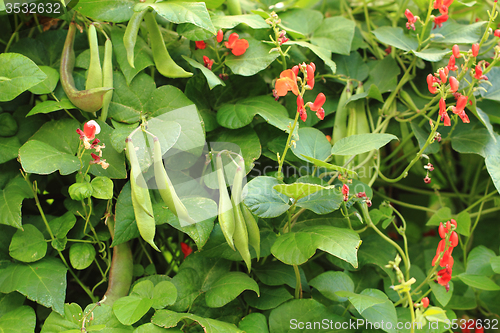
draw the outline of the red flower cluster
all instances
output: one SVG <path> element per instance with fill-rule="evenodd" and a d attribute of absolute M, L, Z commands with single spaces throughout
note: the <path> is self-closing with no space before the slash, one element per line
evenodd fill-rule
<path fill-rule="evenodd" d="M 432 266 L 434 266 L 441 255 L 442 255 L 439 265 L 445 268 L 438 271 L 437 276 L 437 283 L 445 286 L 447 291 L 449 290 L 449 282 L 451 279 L 452 273 L 452 269 L 454 262 L 452 255 L 453 248 L 457 246 L 459 242 L 458 234 L 452 230 L 452 224 L 456 230 L 457 225 L 456 220 L 452 219 L 446 223 L 446 228 L 441 221 L 438 231 L 442 240 L 439 242 L 436 254 L 432 262 Z"/>
<path fill-rule="evenodd" d="M 290 69 L 282 71 L 279 79 L 276 80 L 273 94 L 277 100 L 281 96 L 285 96 L 290 91 L 297 96 L 297 111 L 300 115 L 301 119 L 304 123 L 307 119 L 306 107 L 309 107 L 311 111 L 315 111 L 317 117 L 322 120 L 324 119 L 325 113 L 323 106 L 326 100 L 326 96 L 322 93 L 318 94 L 314 102 L 308 102 L 305 104 L 302 96 L 299 91 L 299 88 L 297 84 L 298 76 L 301 67 L 305 73 L 306 89 L 313 89 L 315 83 L 314 74 L 316 67 L 314 63 L 307 64 L 303 63 L 300 67 L 297 65 Z"/>
<path fill-rule="evenodd" d="M 239 39 L 239 35 L 236 33 L 232 33 L 229 37 L 227 42 L 225 42 L 225 46 L 232 51 L 233 55 L 238 56 L 243 55 L 246 51 L 249 46 L 249 44 L 247 40 L 243 39 Z"/>
<path fill-rule="evenodd" d="M 488 76 L 487 78 L 484 74 L 483 76 L 483 70 L 481 65 L 479 64 L 475 66 L 474 78 L 478 80 L 488 80 Z"/>
<path fill-rule="evenodd" d="M 99 139 L 95 138 L 95 135 L 100 133 L 100 127 L 98 123 L 94 120 L 90 120 L 84 124 L 84 128 L 83 131 L 79 128 L 75 130 L 79 134 L 80 138 L 83 142 L 85 149 L 94 149 L 99 155 L 94 154 L 96 153 L 90 153 L 93 159 L 89 164 L 100 164 L 104 170 L 109 166 L 105 159 L 101 159 L 102 155 L 102 151 L 105 147 L 105 144 L 99 145 L 100 141 Z M 93 139 L 92 143 L 89 142 Z"/>
<path fill-rule="evenodd" d="M 435 0 L 434 5 L 434 9 L 438 9 L 441 14 L 440 16 L 434 18 L 434 29 L 437 27 L 441 27 L 443 23 L 447 21 L 449 17 L 448 15 L 449 7 L 453 2 L 455 0 Z"/>
<path fill-rule="evenodd" d="M 406 8 L 405 13 L 404 13 L 408 21 L 406 24 L 407 29 L 411 29 L 415 30 L 415 25 L 414 25 L 419 18 L 418 16 L 414 16 L 410 10 Z"/>
<path fill-rule="evenodd" d="M 347 184 L 343 184 L 342 190 L 343 198 L 344 201 L 348 201 L 349 197 L 349 186 Z"/>

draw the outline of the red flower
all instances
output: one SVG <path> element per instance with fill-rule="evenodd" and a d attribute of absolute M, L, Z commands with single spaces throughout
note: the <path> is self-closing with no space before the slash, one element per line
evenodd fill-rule
<path fill-rule="evenodd" d="M 447 291 L 449 290 L 449 282 L 451 279 L 452 270 L 449 268 L 447 267 L 439 271 L 438 272 L 438 277 L 437 282 L 442 285 L 445 286 Z"/>
<path fill-rule="evenodd" d="M 307 81 L 307 85 L 311 88 L 309 89 L 313 89 L 315 81 L 314 82 L 314 77 L 315 67 L 314 63 L 312 63 L 306 66 Z"/>
<path fill-rule="evenodd" d="M 204 54 L 203 59 L 205 68 L 206 67 L 210 70 L 211 70 L 214 62 L 214 60 L 210 59 L 206 56 Z"/>
<path fill-rule="evenodd" d="M 205 49 L 206 47 L 206 43 L 203 41 L 195 41 L 195 47 L 196 45 L 195 49 Z"/>
<path fill-rule="evenodd" d="M 500 37 L 500 29 L 496 29 L 494 32 L 494 36 L 496 37 Z"/>
<path fill-rule="evenodd" d="M 187 244 L 183 242 L 180 243 L 181 247 L 181 251 L 182 251 L 184 255 L 184 259 L 190 254 L 193 252 L 192 248 Z"/>
<path fill-rule="evenodd" d="M 280 79 L 276 80 L 275 85 L 275 90 L 277 94 L 277 96 L 284 96 L 291 90 L 295 95 L 299 95 L 299 91 L 297 83 L 297 77 L 293 70 L 294 69 L 290 69 L 283 71 L 280 75 Z"/>
<path fill-rule="evenodd" d="M 464 110 L 465 106 L 467 105 L 468 97 L 460 94 L 459 95 L 457 99 L 457 103 L 456 106 L 452 107 L 452 109 L 453 113 L 458 114 L 464 123 L 470 123 L 470 121 Z"/>
<path fill-rule="evenodd" d="M 456 57 L 453 55 L 451 55 L 447 66 L 448 71 L 455 71 L 459 68 L 456 65 Z"/>
<path fill-rule="evenodd" d="M 434 30 L 437 27 L 442 27 L 443 23 L 447 21 L 448 20 L 448 16 L 447 14 L 443 14 L 443 15 L 436 17 L 435 16 L 434 23 Z"/>
<path fill-rule="evenodd" d="M 480 47 L 478 43 L 474 44 L 472 46 L 472 53 L 473 57 L 477 57 L 478 56 L 479 48 Z"/>
<path fill-rule="evenodd" d="M 449 80 L 450 82 L 450 89 L 452 93 L 454 93 L 458 90 L 459 84 L 458 80 L 454 77 L 451 76 Z"/>
<path fill-rule="evenodd" d="M 459 51 L 459 47 L 456 43 L 452 48 L 453 56 L 457 59 L 461 57 L 460 50 Z"/>
<path fill-rule="evenodd" d="M 441 68 L 438 72 L 440 79 L 442 83 L 446 83 L 447 81 L 447 73 L 442 69 Z"/>
<path fill-rule="evenodd" d="M 437 87 L 434 86 L 434 83 L 439 83 L 439 81 L 434 75 L 430 74 L 428 74 L 427 79 L 428 88 L 430 92 L 430 93 L 434 94 L 437 93 Z"/>
<path fill-rule="evenodd" d="M 298 65 L 294 65 L 296 66 L 293 66 L 291 70 L 292 70 L 295 75 L 298 76 L 299 72 L 300 69 Z"/>
<path fill-rule="evenodd" d="M 299 94 L 297 97 L 297 111 L 300 115 L 301 120 L 305 122 L 307 119 L 307 114 L 304 106 L 304 102 L 302 96 Z"/>
<path fill-rule="evenodd" d="M 349 195 L 349 186 L 347 184 L 343 184 L 342 190 L 342 194 L 345 195 Z"/>
<path fill-rule="evenodd" d="M 453 267 L 454 261 L 452 254 L 453 248 L 451 247 L 446 251 L 445 251 L 442 258 L 440 262 L 440 266 L 443 267 L 449 267 L 450 269 Z"/>
<path fill-rule="evenodd" d="M 427 308 L 429 305 L 429 301 L 428 297 L 424 297 L 421 301 L 424 308 Z"/>
<path fill-rule="evenodd" d="M 93 120 L 91 120 L 84 124 L 84 128 L 83 133 L 85 137 L 89 140 L 91 140 L 95 138 L 95 134 L 99 134 L 100 132 L 100 128 L 99 124 L 95 121 Z"/>
<path fill-rule="evenodd" d="M 454 225 L 455 229 L 457 228 L 457 224 L 456 220 L 452 219 L 450 221 L 451 225 Z"/>
<path fill-rule="evenodd" d="M 415 25 L 414 25 L 418 18 L 418 15 L 417 17 L 413 15 L 411 11 L 408 9 L 406 9 L 404 14 L 408 20 L 408 21 L 406 24 L 407 29 L 411 29 L 415 30 Z"/>
<path fill-rule="evenodd" d="M 454 231 L 453 230 L 450 236 L 450 242 L 452 247 L 456 247 L 458 245 L 459 241 L 458 234 Z"/>
<path fill-rule="evenodd" d="M 488 79 L 484 74 L 483 76 L 483 71 L 480 65 L 476 65 L 475 70 L 474 78 L 476 78 L 478 80 L 488 80 Z"/>
<path fill-rule="evenodd" d="M 315 111 L 317 116 L 320 120 L 324 120 L 325 112 L 322 106 L 323 106 L 326 100 L 326 98 L 324 94 L 323 93 L 319 93 L 316 98 L 314 102 L 315 103 L 308 103 L 309 108 L 313 111 Z"/>
<path fill-rule="evenodd" d="M 222 42 L 223 38 L 223 31 L 220 29 L 217 34 L 217 37 L 216 38 L 218 43 Z"/>
<path fill-rule="evenodd" d="M 445 114 L 447 114 L 446 109 L 446 103 L 444 99 L 442 97 L 439 102 L 439 114 L 443 120 Z M 440 230 L 440 236 L 441 234 L 441 228 Z M 444 238 L 442 235 L 441 238 Z"/>
<path fill-rule="evenodd" d="M 439 235 L 443 240 L 446 236 L 447 231 L 442 222 L 440 222 L 440 224 L 438 228 Z"/>
<path fill-rule="evenodd" d="M 431 183 L 431 178 L 428 176 L 427 175 L 424 179 L 424 183 L 429 184 Z"/>
<path fill-rule="evenodd" d="M 239 39 L 239 35 L 236 33 L 232 33 L 229 37 L 227 42 L 225 42 L 225 46 L 232 51 L 233 55 L 238 56 L 243 55 L 246 51 L 249 46 L 249 44 L 247 40 L 243 39 Z"/>

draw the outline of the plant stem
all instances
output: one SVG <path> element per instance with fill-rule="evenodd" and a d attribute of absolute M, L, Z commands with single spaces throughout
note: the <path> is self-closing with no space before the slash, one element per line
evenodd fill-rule
<path fill-rule="evenodd" d="M 279 163 L 277 175 L 277 179 L 282 180 L 283 180 L 282 168 L 284 160 L 285 160 L 286 154 L 290 146 L 290 143 L 296 126 L 298 122 L 299 114 L 300 116 L 299 112 L 297 112 L 295 117 L 294 122 L 290 130 L 285 147 L 282 157 L 278 157 Z"/>
<path fill-rule="evenodd" d="M 298 266 L 299 265 L 293 265 L 294 270 L 296 279 L 295 296 L 296 299 L 298 299 L 302 298 L 302 292 L 301 281 L 300 272 Z"/>

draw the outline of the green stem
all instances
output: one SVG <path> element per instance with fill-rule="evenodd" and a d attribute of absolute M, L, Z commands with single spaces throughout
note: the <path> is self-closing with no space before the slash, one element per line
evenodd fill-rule
<path fill-rule="evenodd" d="M 300 116 L 299 112 L 297 112 L 292 127 L 290 128 L 290 132 L 288 136 L 284 151 L 282 156 L 278 157 L 279 161 L 279 163 L 277 175 L 277 179 L 281 180 L 283 179 L 282 168 L 286 155 L 287 152 L 290 146 L 291 138 L 292 140 L 293 133 L 298 122 L 299 114 Z"/>
<path fill-rule="evenodd" d="M 408 203 L 391 198 L 378 191 L 374 191 L 377 196 L 379 196 L 384 199 L 401 206 L 413 209 L 430 212 L 431 213 L 436 213 L 437 211 L 428 207 L 420 206 Z"/>
<path fill-rule="evenodd" d="M 302 298 L 302 292 L 301 281 L 300 272 L 298 266 L 299 265 L 293 265 L 295 275 L 296 279 L 295 296 L 296 299 L 298 299 Z"/>
<path fill-rule="evenodd" d="M 463 247 L 463 253 L 464 267 L 468 267 L 466 266 L 467 260 L 467 254 L 471 239 L 472 239 L 473 235 L 474 232 L 479 222 L 481 215 L 485 202 L 485 200 L 483 200 L 480 205 L 477 216 L 475 222 L 470 231 L 470 234 L 465 243 Z M 487 194 L 490 182 L 489 180 L 486 186 L 485 192 Z"/>

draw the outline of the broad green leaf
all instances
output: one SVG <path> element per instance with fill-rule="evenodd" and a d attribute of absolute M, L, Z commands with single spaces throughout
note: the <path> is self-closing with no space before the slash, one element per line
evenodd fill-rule
<path fill-rule="evenodd" d="M 255 293 L 245 293 L 244 296 L 245 301 L 251 306 L 256 308 L 260 310 L 271 310 L 275 308 L 281 304 L 293 298 L 289 291 L 283 286 L 277 287 L 270 287 L 262 284 L 259 288 L 260 292 L 260 296 Z"/>
<path fill-rule="evenodd" d="M 500 155 L 495 155 L 497 156 L 487 156 L 485 160 L 486 167 L 495 186 L 498 192 L 499 189 L 500 191 Z"/>
<path fill-rule="evenodd" d="M 342 329 L 335 329 L 335 324 L 342 326 L 348 324 L 348 319 L 342 317 L 336 314 L 324 305 L 313 299 L 296 299 L 285 303 L 272 310 L 269 316 L 269 328 L 270 332 L 299 332 L 303 333 L 310 332 L 320 332 L 317 326 L 313 328 L 314 322 L 327 322 L 328 324 L 333 323 L 333 325 L 328 325 L 329 330 L 323 330 L 326 332 L 342 332 Z"/>
<path fill-rule="evenodd" d="M 231 29 L 240 24 L 243 23 L 247 25 L 253 29 L 268 29 L 270 26 L 266 23 L 264 19 L 258 15 L 254 14 L 247 14 L 243 15 L 226 15 L 224 16 L 218 15 L 211 18 L 214 26 L 223 29 Z"/>
<path fill-rule="evenodd" d="M 311 157 L 320 160 L 326 160 L 330 156 L 331 146 L 326 137 L 322 132 L 315 128 L 311 127 L 304 128 L 299 128 L 298 133 L 299 139 L 295 141 L 291 148 L 292 152 L 299 158 L 303 160 L 307 160 L 304 156 Z"/>
<path fill-rule="evenodd" d="M 256 282 L 246 274 L 241 272 L 231 272 L 226 274 L 212 284 L 212 286 L 206 292 L 205 298 L 207 306 L 214 308 L 222 307 L 233 300 L 245 290 L 252 290 L 259 295 L 259 288 Z"/>
<path fill-rule="evenodd" d="M 154 283 L 151 281 L 146 279 L 136 283 L 133 287 L 132 291 L 130 292 L 130 296 L 137 296 L 142 298 L 151 299 L 153 298 Z"/>
<path fill-rule="evenodd" d="M 336 295 L 343 298 L 347 298 L 361 315 L 367 309 L 376 305 L 384 303 L 388 300 L 387 296 L 381 297 L 378 295 L 370 295 L 365 293 L 357 294 L 351 291 L 336 291 Z"/>
<path fill-rule="evenodd" d="M 286 285 L 291 288 L 295 288 L 297 281 L 296 277 L 295 272 L 292 266 L 283 263 L 279 261 L 272 261 L 274 262 L 269 262 L 261 266 L 257 266 L 252 270 L 261 282 L 262 283 L 269 286 L 279 286 Z M 306 277 L 303 270 L 299 267 L 300 278 L 303 290 L 308 291 L 309 287 Z"/>
<path fill-rule="evenodd" d="M 196 61 L 188 57 L 184 56 L 182 57 L 192 66 L 200 70 L 206 78 L 208 84 L 211 90 L 212 89 L 216 86 L 219 85 L 225 86 L 225 83 L 209 69 L 204 66 Z"/>
<path fill-rule="evenodd" d="M 354 37 L 355 22 L 347 19 L 341 16 L 337 16 L 335 17 L 329 17 L 324 19 L 322 24 L 315 30 L 311 39 L 311 43 L 313 44 L 329 50 L 334 53 L 349 55 L 350 54 L 351 44 Z"/>
<path fill-rule="evenodd" d="M 413 50 L 412 52 L 418 57 L 424 60 L 431 62 L 437 62 L 443 59 L 450 51 L 446 49 L 446 50 L 437 49 L 433 48 L 429 48 L 422 51 L 417 51 Z"/>
<path fill-rule="evenodd" d="M 434 29 L 432 33 L 436 36 L 433 41 L 440 43 L 455 44 L 470 44 L 475 43 L 480 40 L 481 35 L 481 31 L 484 24 L 486 24 L 486 21 L 483 21 L 471 24 L 459 24 L 454 21 L 450 19 L 440 28 Z"/>
<path fill-rule="evenodd" d="M 326 214 L 338 209 L 343 200 L 343 197 L 339 190 L 335 188 L 330 188 L 323 191 L 311 194 L 306 197 L 300 198 L 297 202 L 297 206 L 308 209 L 312 211 L 317 214 Z"/>
<path fill-rule="evenodd" d="M 471 250 L 468 256 L 467 261 L 466 273 L 473 275 L 479 275 L 490 276 L 494 275 L 494 272 L 489 261 L 493 258 L 497 256 L 494 251 L 485 247 L 481 245 L 476 247 Z"/>
<path fill-rule="evenodd" d="M 154 65 L 152 54 L 151 50 L 145 41 L 138 35 L 134 49 L 134 64 L 135 68 L 132 68 L 128 62 L 126 50 L 123 42 L 123 38 L 125 30 L 116 25 L 114 25 L 111 30 L 111 38 L 113 45 L 113 50 L 117 61 L 128 85 L 130 85 L 135 76 L 140 72 L 146 68 Z M 117 86 L 114 82 L 115 92 L 117 91 Z"/>
<path fill-rule="evenodd" d="M 401 27 L 382 26 L 376 29 L 372 32 L 379 41 L 385 44 L 390 45 L 401 50 L 406 51 L 416 50 L 418 47 L 418 40 L 414 37 L 407 35 Z"/>
<path fill-rule="evenodd" d="M 29 58 L 20 54 L 14 53 L 4 53 L 0 55 L 0 102 L 4 102 L 12 100 L 23 92 L 43 81 L 47 78 L 47 75 Z"/>
<path fill-rule="evenodd" d="M 121 323 L 125 325 L 131 325 L 135 323 L 141 319 L 149 310 L 153 304 L 153 300 L 146 298 L 142 298 L 138 296 L 127 296 L 120 298 L 113 303 L 113 311 L 116 316 Z"/>
<path fill-rule="evenodd" d="M 253 179 L 244 187 L 243 192 L 247 194 L 244 198 L 244 203 L 252 212 L 254 214 L 260 217 L 267 218 L 280 216 L 290 208 L 290 203 L 289 198 L 273 189 L 274 186 L 281 183 L 276 178 L 264 176 L 260 176 Z"/>
<path fill-rule="evenodd" d="M 474 275 L 466 273 L 462 273 L 457 276 L 460 280 L 469 286 L 470 286 L 477 289 L 491 291 L 500 290 L 500 286 L 499 286 L 489 278 L 483 275 Z"/>
<path fill-rule="evenodd" d="M 467 288 L 467 286 L 461 280 L 455 280 L 455 289 L 451 299 L 448 304 L 447 307 L 451 309 L 458 310 L 471 310 L 476 308 L 477 306 L 476 296 L 474 291 L 472 287 Z"/>
<path fill-rule="evenodd" d="M 449 285 L 449 289 L 447 290 L 445 286 L 443 286 L 438 283 L 434 281 L 429 281 L 428 283 L 431 288 L 432 292 L 442 307 L 446 307 L 449 302 L 450 301 L 453 294 L 454 288 L 454 286 L 453 281 L 450 281 L 448 285 Z"/>
<path fill-rule="evenodd" d="M 0 292 L 9 293 L 13 291 L 17 291 L 32 300 L 46 307 L 50 307 L 55 311 L 60 314 L 64 313 L 64 303 L 66 292 L 66 266 L 60 260 L 50 257 L 48 257 L 33 263 L 26 264 L 22 263 L 0 264 Z"/>
<path fill-rule="evenodd" d="M 256 114 L 260 115 L 265 120 L 270 124 L 283 131 L 289 133 L 290 129 L 289 125 L 293 123 L 293 119 L 288 118 L 288 114 L 285 108 L 274 100 L 271 96 L 260 96 L 256 97 L 251 97 L 238 101 L 234 104 L 226 104 L 219 109 L 217 113 L 217 120 L 221 126 L 232 129 L 237 129 L 245 126 L 251 123 Z"/>
<path fill-rule="evenodd" d="M 348 169 L 343 168 L 323 161 L 321 160 L 315 159 L 311 157 L 301 155 L 305 158 L 316 165 L 316 166 L 325 168 L 329 170 L 338 171 L 342 174 L 347 174 L 349 178 L 351 178 L 357 176 L 357 173 Z"/>
<path fill-rule="evenodd" d="M 6 137 L 8 138 L 0 137 L 0 164 L 1 164 L 16 158 L 18 155 L 18 151 L 21 146 L 21 144 L 18 137 L 17 136 L 14 136 L 10 137 Z"/>
<path fill-rule="evenodd" d="M 17 230 L 13 237 L 9 247 L 9 254 L 13 258 L 23 262 L 33 262 L 41 259 L 45 256 L 47 249 L 47 242 L 46 244 L 43 234 L 33 225 L 27 224 L 23 226 L 23 230 Z"/>
<path fill-rule="evenodd" d="M 270 250 L 274 256 L 281 261 L 289 265 L 300 265 L 304 263 L 313 256 L 317 249 L 324 251 L 345 261 L 351 264 L 354 268 L 358 268 L 357 252 L 361 242 L 357 233 L 347 229 L 319 225 L 306 227 L 294 232 L 280 235 Z"/>
<path fill-rule="evenodd" d="M 399 138 L 391 134 L 379 133 L 372 133 L 368 134 L 363 134 L 353 135 L 342 139 L 337 142 L 332 148 L 331 153 L 335 155 L 356 155 L 368 152 L 374 149 L 378 149 L 384 146 L 392 140 Z"/>
<path fill-rule="evenodd" d="M 449 319 L 446 315 L 446 311 L 440 308 L 431 306 L 427 308 L 423 314 L 423 315 L 428 321 L 433 322 L 438 322 L 449 323 Z"/>
<path fill-rule="evenodd" d="M 211 9 L 215 9 L 222 5 L 225 1 L 223 0 L 208 0 L 203 2 L 206 4 L 207 8 Z M 198 0 L 187 0 L 187 2 L 198 2 Z"/>
<path fill-rule="evenodd" d="M 256 40 L 252 38 L 246 38 L 249 43 L 249 47 L 243 55 L 237 56 L 230 54 L 226 59 L 225 64 L 231 69 L 233 73 L 244 76 L 251 76 L 258 73 L 266 68 L 279 56 L 279 52 L 270 52 L 273 47 L 269 45 Z"/>
<path fill-rule="evenodd" d="M 500 101 L 500 77 L 499 79 L 500 72 L 500 68 L 493 67 L 486 75 L 488 78 L 488 83 L 490 84 L 481 84 L 482 87 L 486 89 L 486 91 L 482 90 L 480 90 L 481 96 L 486 99 L 498 101 Z"/>
<path fill-rule="evenodd" d="M 177 329 L 168 329 L 162 328 L 152 323 L 146 323 L 136 328 L 133 332 L 134 333 L 183 333 L 183 332 Z"/>
<path fill-rule="evenodd" d="M 398 76 L 400 73 L 400 68 L 395 60 L 391 57 L 386 57 L 381 60 L 377 60 L 375 63 L 371 63 L 370 70 L 369 78 L 364 84 L 365 87 L 370 87 L 368 91 L 368 96 L 375 98 L 381 101 L 383 100 L 381 94 L 390 91 L 394 90 L 397 86 L 398 82 Z"/>
<path fill-rule="evenodd" d="M 330 186 L 326 187 L 320 185 L 304 183 L 294 183 L 292 184 L 280 184 L 273 186 L 273 189 L 284 195 L 295 199 L 296 200 L 307 196 L 322 190 L 326 190 L 330 188 Z"/>
<path fill-rule="evenodd" d="M 62 315 L 54 311 L 53 310 L 45 321 L 41 331 L 42 333 L 63 332 L 73 329 L 77 329 L 81 328 L 82 310 L 78 304 L 74 303 L 65 303 L 64 306 L 64 311 Z"/>
<path fill-rule="evenodd" d="M 251 313 L 243 318 L 238 325 L 240 329 L 247 333 L 269 333 L 268 325 L 267 322 L 267 318 L 261 313 L 255 312 Z"/>
<path fill-rule="evenodd" d="M 12 293 L 5 294 L 1 294 L 0 297 L 0 317 L 7 313 L 8 312 L 18 308 L 22 306 L 25 301 L 26 297 L 17 292 L 10 292 Z"/>
<path fill-rule="evenodd" d="M 367 321 L 374 322 L 385 322 L 396 323 L 398 319 L 396 311 L 393 302 L 388 299 L 386 294 L 381 291 L 377 289 L 364 289 L 360 294 L 360 296 L 366 296 L 378 299 L 383 301 L 383 303 L 375 304 L 371 306 L 366 308 L 362 311 L 353 304 L 356 308 Z M 381 329 L 390 333 L 395 333 L 398 331 L 393 327 L 389 327 L 386 325 Z M 351 298 L 348 299 L 351 301 Z"/>
<path fill-rule="evenodd" d="M 69 257 L 71 264 L 74 268 L 78 270 L 82 270 L 90 266 L 95 259 L 96 253 L 94 246 L 88 243 L 74 243 L 70 248 Z"/>
<path fill-rule="evenodd" d="M 474 100 L 472 105 L 469 106 L 469 108 L 477 117 L 486 128 L 490 134 L 492 139 L 496 142 L 497 140 L 497 136 L 490 121 L 488 114 L 478 107 L 476 107 L 475 100 Z"/>
<path fill-rule="evenodd" d="M 180 35 L 192 41 L 202 41 L 206 40 L 213 39 L 214 37 L 213 33 L 210 32 L 193 24 L 189 23 L 182 23 L 177 26 L 176 32 Z"/>
<path fill-rule="evenodd" d="M 471 153 L 477 154 L 483 157 L 498 155 L 498 149 L 492 139 L 491 136 L 486 129 L 475 129 L 477 130 L 472 130 L 458 133 L 451 138 L 452 148 L 457 152 L 466 154 Z"/>
<path fill-rule="evenodd" d="M 423 128 L 416 123 L 418 122 L 411 122 L 411 127 L 415 136 L 417 139 L 420 149 L 424 146 L 430 134 L 428 130 Z M 436 153 L 440 150 L 440 146 L 438 142 L 436 141 L 427 146 L 427 147 L 424 151 L 425 154 L 432 154 Z"/>
<path fill-rule="evenodd" d="M 115 208 L 115 226 L 114 231 L 115 235 L 112 242 L 111 246 L 115 246 L 134 238 L 139 237 L 139 233 L 135 219 L 134 209 L 133 209 L 131 197 L 131 191 L 130 182 L 127 182 L 123 187 L 118 197 L 117 202 Z"/>
<path fill-rule="evenodd" d="M 141 11 L 149 7 L 153 9 L 161 16 L 170 22 L 178 24 L 181 23 L 191 23 L 211 32 L 215 35 L 217 31 L 213 25 L 204 2 L 191 2 L 169 1 L 167 2 L 162 2 L 153 4 L 147 3 L 137 3 L 134 8 L 134 11 Z"/>
<path fill-rule="evenodd" d="M 285 12 L 279 15 L 279 17 L 281 20 L 281 24 L 287 32 L 290 28 L 292 30 L 291 35 L 296 35 L 293 33 L 298 32 L 306 36 L 311 34 L 322 24 L 323 20 L 323 15 L 320 11 L 309 9 L 302 8 L 298 9 L 292 9 Z"/>
<path fill-rule="evenodd" d="M 36 317 L 35 312 L 32 307 L 28 306 L 22 306 L 8 312 L 0 317 L 0 331 L 3 333 L 30 333 L 34 332 L 36 324 Z"/>
<path fill-rule="evenodd" d="M 76 222 L 76 216 L 69 211 L 63 215 L 59 217 L 53 219 L 49 221 L 49 225 L 53 234 L 58 238 L 64 238 L 67 234 L 74 226 Z"/>
<path fill-rule="evenodd" d="M 161 309 L 169 305 L 174 304 L 177 298 L 177 290 L 175 286 L 172 282 L 168 281 L 162 281 L 154 286 L 153 293 L 153 302 L 152 307 L 156 309 Z"/>
<path fill-rule="evenodd" d="M 500 256 L 496 256 L 491 258 L 490 259 L 490 263 L 494 272 L 498 274 L 500 274 Z"/>
<path fill-rule="evenodd" d="M 325 65 L 326 65 L 331 69 L 332 73 L 336 73 L 336 64 L 335 62 L 331 60 L 332 55 L 332 51 L 328 48 L 320 46 L 315 45 L 307 42 L 301 41 L 289 41 L 284 45 L 296 45 L 310 49 L 311 51 L 317 55 L 320 59 L 324 61 Z"/>
<path fill-rule="evenodd" d="M 445 223 L 446 221 L 450 220 L 452 216 L 450 207 L 442 207 L 432 216 L 426 224 L 428 226 L 439 226 L 441 222 Z M 458 227 L 458 222 L 457 225 Z"/>
<path fill-rule="evenodd" d="M 35 140 L 30 140 L 20 148 L 19 153 L 21 164 L 25 172 L 29 173 L 44 174 L 49 174 L 59 170 L 61 175 L 67 175 L 77 171 L 80 167 L 80 163 L 77 157 L 72 154 L 65 153 L 58 150 L 49 144 Z"/>
<path fill-rule="evenodd" d="M 28 116 L 41 113 L 45 114 L 60 110 L 67 109 L 65 110 L 75 109 L 76 107 L 67 99 L 62 99 L 62 100 L 58 102 L 56 101 L 48 100 L 35 105 L 27 115 Z"/>
<path fill-rule="evenodd" d="M 337 69 L 336 74 L 340 75 L 341 74 L 345 75 L 348 77 L 362 81 L 366 80 L 369 74 L 369 68 L 361 56 L 358 52 L 354 51 L 347 55 L 334 55 L 332 59 L 336 65 Z"/>
<path fill-rule="evenodd" d="M 80 0 L 78 3 L 78 12 L 85 16 L 87 16 L 97 21 L 101 21 L 118 23 L 127 21 L 132 17 L 133 12 L 132 8 L 136 2 L 131 0 L 107 0 L 103 1 L 87 0 Z"/>
<path fill-rule="evenodd" d="M 393 269 L 385 267 L 389 261 L 393 261 L 396 255 L 396 249 L 390 244 L 386 242 L 380 244 L 380 239 L 378 235 L 368 235 L 363 237 L 363 242 L 359 249 L 358 254 L 359 266 L 362 267 L 368 264 L 373 264 L 377 266 L 384 271 L 390 277 L 391 281 L 395 283 Z"/>
<path fill-rule="evenodd" d="M 92 196 L 96 198 L 101 199 L 107 200 L 112 199 L 113 195 L 113 184 L 112 180 L 107 177 L 101 176 L 99 176 L 92 179 L 91 184 L 93 190 L 92 192 Z"/>
<path fill-rule="evenodd" d="M 47 66 L 41 66 L 38 68 L 45 73 L 47 77 L 45 80 L 30 88 L 29 91 L 35 94 L 40 95 L 49 94 L 54 91 L 59 80 L 59 72 L 55 69 L 51 67 Z"/>
<path fill-rule="evenodd" d="M 139 123 L 127 124 L 120 123 L 113 120 L 111 122 L 114 129 L 111 136 L 111 140 L 113 148 L 117 151 L 121 152 L 125 150 L 126 144 L 125 140 L 130 133 L 139 126 Z"/>
<path fill-rule="evenodd" d="M 22 220 L 21 209 L 22 203 L 25 198 L 32 198 L 33 196 L 31 190 L 24 179 L 20 178 L 14 178 L 7 184 L 3 190 L 0 190 L 0 224 L 5 224 L 22 230 Z"/>
<path fill-rule="evenodd" d="M 317 276 L 309 282 L 310 286 L 316 288 L 321 294 L 327 298 L 337 302 L 343 302 L 347 301 L 347 298 L 337 296 L 339 295 L 334 294 L 339 291 L 347 291 L 354 292 L 354 283 L 350 277 L 346 274 L 342 272 L 327 271 Z"/>
<path fill-rule="evenodd" d="M 204 318 L 190 313 L 178 313 L 168 310 L 158 310 L 151 319 L 152 323 L 161 327 L 168 328 L 175 327 L 180 320 L 186 319 L 194 321 L 198 323 L 203 329 L 204 333 L 245 333 L 234 325 L 226 322 L 208 318 Z"/>

